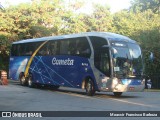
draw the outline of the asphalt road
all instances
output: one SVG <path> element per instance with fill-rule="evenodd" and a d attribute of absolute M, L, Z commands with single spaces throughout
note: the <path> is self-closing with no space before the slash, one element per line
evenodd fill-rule
<path fill-rule="evenodd" d="M 10 82 L 11 83 L 7 86 L 0 86 L 0 111 L 160 111 L 160 92 L 135 92 L 131 93 L 129 92 L 123 93 L 121 97 L 114 97 L 113 93 L 99 92 L 96 93 L 95 96 L 91 97 L 85 95 L 85 91 L 77 89 L 61 87 L 60 89 L 56 91 L 51 89 L 45 88 L 30 88 L 22 86 L 21 87 L 18 83 Z M 83 117 L 79 118 L 75 118 L 56 117 L 55 119 L 60 119 L 64 120 L 69 119 L 82 119 L 86 120 Z M 102 117 L 98 118 L 99 117 L 93 117 L 95 118 L 90 117 L 86 119 L 93 119 L 97 120 L 97 119 L 101 120 L 102 119 L 106 120 L 107 118 Z M 156 119 L 158 120 L 160 118 L 154 117 L 155 118 L 149 117 L 141 117 L 141 119 L 152 119 L 152 120 Z M 111 119 L 116 119 L 118 120 L 123 119 L 125 118 L 121 117 L 119 118 L 108 118 Z M 131 117 L 127 119 L 138 119 L 136 118 Z M 54 118 L 45 118 L 46 120 L 48 119 L 52 119 Z M 2 119 L 1 117 L 0 120 Z M 7 118 L 2 118 L 5 119 Z M 19 118 L 14 118 L 17 119 Z"/>

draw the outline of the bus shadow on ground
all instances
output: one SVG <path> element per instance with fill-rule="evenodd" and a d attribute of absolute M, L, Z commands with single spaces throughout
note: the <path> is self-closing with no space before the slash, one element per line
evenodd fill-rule
<path fill-rule="evenodd" d="M 58 89 L 56 89 L 50 86 L 40 85 L 36 85 L 33 89 L 45 90 L 48 91 L 57 92 L 64 93 L 69 95 L 71 94 L 73 95 L 74 93 L 75 97 L 77 95 L 87 96 L 86 94 L 85 90 L 75 88 L 61 87 Z M 89 97 L 90 97 L 107 98 L 105 99 L 109 98 L 122 99 L 135 98 L 139 98 L 142 96 L 136 96 L 137 93 L 133 93 L 127 92 L 127 96 L 126 93 L 124 93 L 120 96 L 114 96 L 113 92 L 96 92 L 94 96 L 88 96 Z M 19 83 L 14 83 L 14 85 L 18 85 L 21 86 Z M 24 86 L 22 87 L 26 87 L 28 86 Z"/>
<path fill-rule="evenodd" d="M 120 96 L 113 96 L 115 95 L 111 92 L 105 92 L 107 93 L 102 92 L 104 93 L 98 93 L 97 92 L 96 97 L 105 98 L 109 98 L 122 99 L 135 98 L 140 98 L 140 96 L 138 96 L 135 94 L 127 95 L 124 93 Z M 124 95 L 123 96 L 123 94 L 124 94 Z"/>
<path fill-rule="evenodd" d="M 53 92 L 59 92 L 67 94 L 70 94 L 74 95 L 72 94 L 78 95 L 87 96 L 85 90 L 73 88 L 61 87 L 60 88 L 55 90 L 54 88 L 47 86 L 40 86 L 42 87 L 38 87 L 38 89 L 45 90 L 49 90 Z M 131 93 L 127 92 L 127 93 L 128 94 L 130 95 L 125 95 L 127 94 L 125 93 L 124 93 L 120 96 L 114 96 L 113 92 L 96 92 L 94 96 L 92 97 L 107 98 L 112 98 L 123 99 L 134 98 L 138 98 L 141 96 L 136 96 L 136 93 Z M 89 96 L 87 97 L 91 97 L 93 96 Z"/>

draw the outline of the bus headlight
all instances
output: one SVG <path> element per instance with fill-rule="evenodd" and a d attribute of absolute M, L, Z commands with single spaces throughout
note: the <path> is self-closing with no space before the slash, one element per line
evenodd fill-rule
<path fill-rule="evenodd" d="M 116 85 L 118 84 L 118 79 L 113 79 L 113 84 Z"/>
<path fill-rule="evenodd" d="M 121 80 L 123 85 L 129 85 L 132 81 L 133 80 L 127 79 L 123 79 Z"/>

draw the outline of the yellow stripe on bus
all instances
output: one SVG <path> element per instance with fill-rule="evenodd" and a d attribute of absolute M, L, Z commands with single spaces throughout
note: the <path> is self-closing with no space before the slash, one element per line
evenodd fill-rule
<path fill-rule="evenodd" d="M 42 43 L 35 51 L 32 55 L 27 64 L 24 74 L 25 77 L 27 77 L 29 69 L 33 59 L 38 51 L 39 51 L 42 46 L 43 48 L 43 44 L 44 45 L 49 41 L 46 41 Z"/>

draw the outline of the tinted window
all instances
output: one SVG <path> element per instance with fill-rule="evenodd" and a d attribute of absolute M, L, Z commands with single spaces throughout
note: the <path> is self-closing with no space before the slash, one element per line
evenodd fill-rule
<path fill-rule="evenodd" d="M 18 54 L 17 47 L 19 46 L 15 45 L 12 45 L 11 52 L 11 56 L 18 56 Z"/>
<path fill-rule="evenodd" d="M 11 50 L 11 56 L 31 56 L 41 43 L 39 42 L 35 42 L 37 43 L 31 43 L 17 44 L 13 44 Z"/>
<path fill-rule="evenodd" d="M 89 58 L 91 54 L 91 51 L 90 46 L 87 39 L 85 38 L 78 38 L 76 41 L 76 46 L 75 47 L 76 51 L 76 55 L 83 57 L 85 57 Z"/>
<path fill-rule="evenodd" d="M 60 42 L 60 53 L 61 55 L 65 55 L 69 54 L 69 40 L 63 40 L 61 41 Z"/>
<path fill-rule="evenodd" d="M 108 45 L 107 40 L 103 38 L 99 37 L 91 36 L 90 37 L 93 47 L 95 51 L 94 52 L 96 52 L 96 50 L 100 49 L 102 46 L 107 45 Z"/>
<path fill-rule="evenodd" d="M 108 76 L 110 76 L 110 61 L 109 52 L 109 48 L 102 48 L 99 54 L 100 55 L 95 57 L 99 57 L 95 59 L 98 59 L 99 62 L 96 63 L 97 68 L 103 73 Z"/>
<path fill-rule="evenodd" d="M 91 54 L 91 50 L 87 39 L 84 37 L 80 37 L 78 38 L 72 38 L 64 40 L 58 41 L 59 43 L 60 41 L 60 55 L 69 55 L 76 56 L 85 57 L 89 58 Z"/>
<path fill-rule="evenodd" d="M 48 42 L 44 44 L 39 50 L 36 55 L 38 56 L 42 56 L 49 55 Z M 37 47 L 38 48 L 40 45 Z"/>
<path fill-rule="evenodd" d="M 110 64 L 109 49 L 107 48 L 105 48 L 102 46 L 107 45 L 108 45 L 107 40 L 103 38 L 99 37 L 92 37 L 94 36 L 90 37 L 92 45 L 93 45 L 94 53 L 94 63 L 95 67 L 103 73 L 108 76 L 110 76 Z"/>
<path fill-rule="evenodd" d="M 48 44 L 49 55 L 55 55 L 59 54 L 60 46 L 60 42 L 58 41 L 49 41 Z"/>
<path fill-rule="evenodd" d="M 73 38 L 61 40 L 55 40 L 49 41 L 43 46 L 41 48 L 36 55 L 38 56 L 53 55 L 69 55 L 76 56 L 85 57 L 89 58 L 91 54 L 91 51 L 90 46 L 87 39 L 84 37 L 79 37 L 77 38 Z M 12 46 L 11 55 L 14 56 L 21 56 L 32 55 L 34 52 L 43 42 L 38 42 L 34 43 L 30 43 L 18 44 Z"/>

